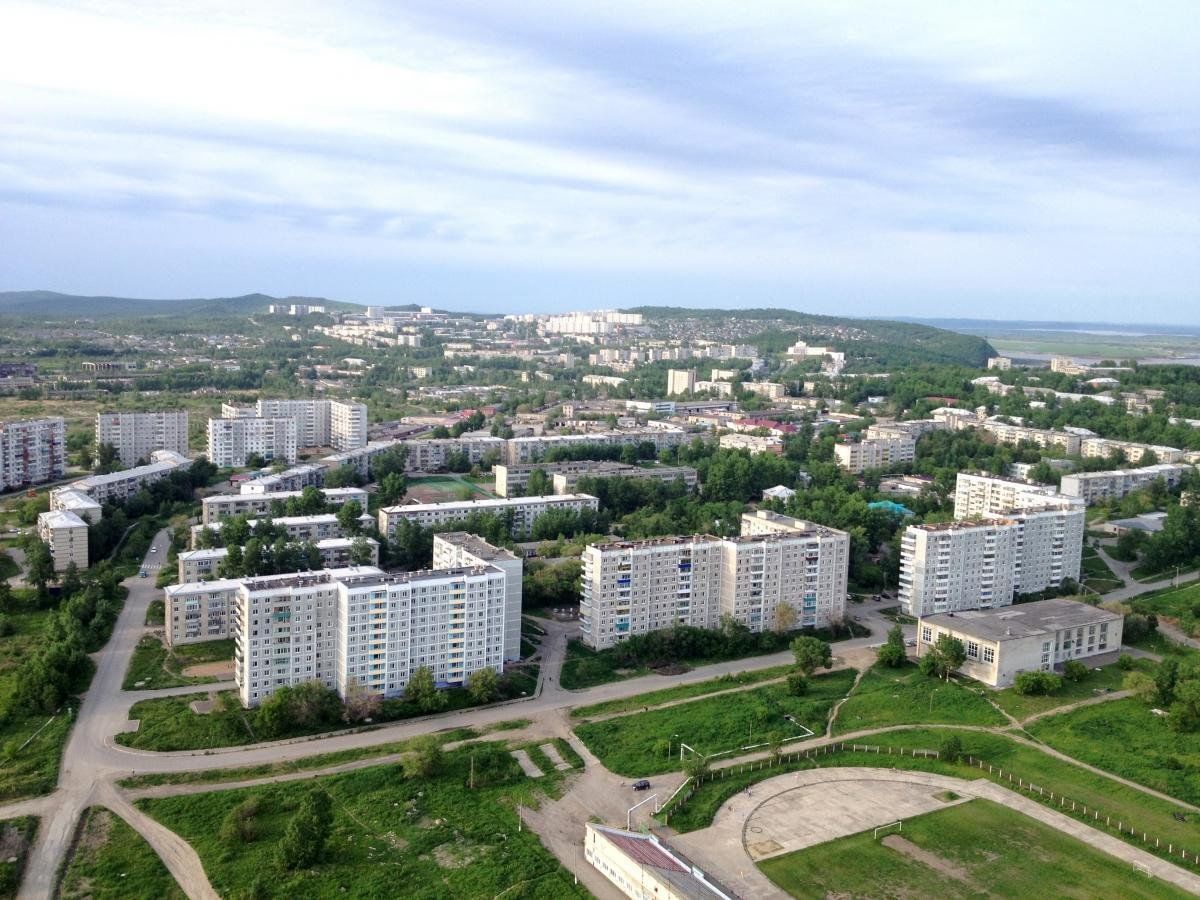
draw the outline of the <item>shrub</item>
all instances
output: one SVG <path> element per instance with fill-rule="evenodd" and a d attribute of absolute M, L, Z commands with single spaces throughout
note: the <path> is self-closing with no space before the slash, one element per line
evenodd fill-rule
<path fill-rule="evenodd" d="M 1127 654 L 1122 654 L 1118 657 L 1117 664 L 1122 671 L 1131 671 L 1134 667 L 1134 661 L 1131 655 Z"/>
<path fill-rule="evenodd" d="M 1064 664 L 1063 671 L 1063 677 L 1069 681 L 1078 683 L 1088 676 L 1088 666 L 1077 660 L 1069 660 Z"/>
<path fill-rule="evenodd" d="M 1062 687 L 1062 679 L 1058 676 L 1048 672 L 1034 671 L 1028 671 L 1017 676 L 1014 686 L 1017 693 L 1025 696 L 1042 695 L 1049 695 L 1057 692 Z"/>
<path fill-rule="evenodd" d="M 956 734 L 951 733 L 944 737 L 940 744 L 939 749 L 940 759 L 945 762 L 953 764 L 959 761 L 963 754 L 963 748 L 961 738 Z"/>
<path fill-rule="evenodd" d="M 800 669 L 794 669 L 787 674 L 787 685 L 788 693 L 793 696 L 802 696 L 808 693 L 809 687 L 809 683 L 808 679 Z"/>

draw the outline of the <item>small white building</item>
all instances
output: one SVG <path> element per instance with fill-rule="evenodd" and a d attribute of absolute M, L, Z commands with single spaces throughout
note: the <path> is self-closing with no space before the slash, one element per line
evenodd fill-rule
<path fill-rule="evenodd" d="M 89 563 L 88 546 L 88 523 L 73 512 L 62 510 L 53 510 L 39 514 L 37 522 L 37 531 L 40 539 L 49 546 L 56 573 L 64 571 L 73 562 L 79 570 L 87 569 Z"/>
<path fill-rule="evenodd" d="M 586 826 L 585 844 L 585 859 L 627 897 L 637 900 L 734 900 L 737 896 L 655 835 L 620 829 L 589 822 Z"/>
<path fill-rule="evenodd" d="M 783 485 L 776 485 L 776 486 L 762 490 L 762 500 L 779 500 L 785 502 L 796 496 L 796 491 Z"/>
<path fill-rule="evenodd" d="M 926 653 L 942 634 L 947 634 L 963 642 L 967 657 L 959 672 L 998 689 L 1011 686 L 1020 674 L 1027 671 L 1053 671 L 1069 660 L 1084 660 L 1119 651 L 1122 639 L 1123 617 L 1119 614 L 1072 599 L 1057 598 L 990 610 L 978 610 L 920 617 L 917 628 L 917 656 Z"/>

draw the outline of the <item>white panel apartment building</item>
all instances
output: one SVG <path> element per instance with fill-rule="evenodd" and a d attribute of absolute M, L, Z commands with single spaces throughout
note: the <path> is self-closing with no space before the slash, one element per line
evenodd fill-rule
<path fill-rule="evenodd" d="M 903 613 L 915 616 L 1007 605 L 1012 603 L 1018 555 L 1016 523 L 1010 520 L 996 519 L 987 521 L 966 520 L 944 523 L 909 526 L 902 535 L 899 601 Z"/>
<path fill-rule="evenodd" d="M 287 491 L 301 491 L 306 487 L 323 487 L 327 466 L 322 463 L 293 466 L 281 472 L 263 475 L 241 483 L 239 489 L 240 494 L 252 494 L 275 493 Z"/>
<path fill-rule="evenodd" d="M 353 682 L 387 698 L 401 695 L 414 669 L 428 666 L 439 684 L 462 684 L 475 669 L 488 668 L 502 672 L 505 625 L 506 574 L 494 565 L 387 575 L 372 566 L 172 586 L 166 590 L 172 644 L 220 637 L 222 628 L 235 639 L 236 680 L 243 705 L 256 706 L 280 687 L 315 680 L 345 696 Z"/>
<path fill-rule="evenodd" d="M 283 529 L 291 540 L 313 542 L 345 536 L 342 527 L 334 513 L 301 516 L 288 516 L 272 519 L 272 524 Z M 220 531 L 224 519 L 207 524 L 199 524 L 191 527 L 191 546 L 196 549 L 200 532 L 206 529 Z M 257 523 L 258 519 L 248 519 L 248 525 L 253 529 Z M 373 524 L 373 520 L 368 517 L 365 524 Z"/>
<path fill-rule="evenodd" d="M 725 614 L 756 632 L 776 628 L 779 607 L 789 605 L 795 612 L 793 627 L 823 627 L 843 618 L 849 556 L 849 534 L 778 515 L 776 522 L 743 522 L 743 537 L 724 539 L 701 535 L 590 545 L 583 554 L 582 632 L 585 643 L 599 650 L 631 636 L 682 624 L 712 629 Z M 760 530 L 758 534 L 745 534 L 752 527 Z"/>
<path fill-rule="evenodd" d="M 538 517 L 549 510 L 562 509 L 578 512 L 584 510 L 598 511 L 598 498 L 585 494 L 568 494 L 513 498 L 488 499 L 393 506 L 380 508 L 378 515 L 379 531 L 390 537 L 402 519 L 423 527 L 434 527 L 463 519 L 471 514 L 480 512 L 495 516 L 511 518 L 511 531 L 514 536 L 528 535 Z"/>
<path fill-rule="evenodd" d="M 297 458 L 297 424 L 294 418 L 278 417 L 274 418 L 240 417 L 236 418 L 209 418 L 208 423 L 207 455 L 210 461 L 219 468 L 247 466 L 247 458 L 256 454 L 267 460 L 279 460 L 293 465 Z"/>
<path fill-rule="evenodd" d="M 65 423 L 61 417 L 46 418 L 0 423 L 0 492 L 63 478 L 66 468 Z"/>
<path fill-rule="evenodd" d="M 503 571 L 506 577 L 505 612 L 505 629 L 503 659 L 508 662 L 520 659 L 521 617 L 523 582 L 523 560 L 506 549 L 496 547 L 477 536 L 464 532 L 448 532 L 434 536 L 432 565 L 435 570 L 493 566 Z"/>
<path fill-rule="evenodd" d="M 300 447 L 317 447 L 330 446 L 339 451 L 347 451 L 364 447 L 367 443 L 367 408 L 363 404 L 324 399 L 260 399 L 256 403 L 256 415 L 261 418 L 285 417 L 295 419 L 297 424 L 297 442 Z"/>
<path fill-rule="evenodd" d="M 1195 471 L 1195 467 L 1185 463 L 1160 463 L 1137 469 L 1126 469 L 1096 472 L 1081 472 L 1064 475 L 1061 481 L 1060 490 L 1064 495 L 1079 498 L 1089 505 L 1100 501 L 1121 498 L 1160 479 L 1169 487 L 1177 486 L 1188 473 Z"/>
<path fill-rule="evenodd" d="M 89 566 L 88 522 L 72 512 L 61 510 L 52 510 L 38 514 L 37 531 L 39 538 L 49 546 L 55 572 L 65 571 L 73 562 L 80 571 Z"/>
<path fill-rule="evenodd" d="M 1097 437 L 1083 438 L 1080 444 L 1080 454 L 1086 458 L 1107 458 L 1122 452 L 1130 463 L 1138 463 L 1149 452 L 1153 453 L 1158 463 L 1173 463 L 1183 459 L 1184 451 L 1172 447 L 1109 439 Z"/>
<path fill-rule="evenodd" d="M 53 490 L 51 502 L 53 507 L 55 494 L 68 491 L 86 494 L 99 504 L 118 502 L 134 495 L 143 487 L 165 478 L 176 471 L 188 469 L 193 462 L 186 457 L 169 450 L 157 450 L 150 453 L 152 460 L 150 464 L 105 474 L 88 476 L 62 488 Z"/>
<path fill-rule="evenodd" d="M 216 495 L 202 498 L 202 524 L 209 524 L 235 515 L 264 516 L 270 514 L 272 503 L 302 496 L 302 491 L 285 491 L 276 493 Z M 344 488 L 323 488 L 319 489 L 328 504 L 339 506 L 350 501 L 357 501 L 365 512 L 367 505 L 367 492 L 360 488 L 346 487 Z"/>
<path fill-rule="evenodd" d="M 226 558 L 228 550 L 222 547 L 201 549 L 179 552 L 177 561 L 178 583 L 198 582 L 209 579 L 216 575 L 222 562 Z M 339 568 L 353 565 L 350 558 L 356 538 L 330 537 L 313 541 L 321 556 L 324 568 Z M 363 564 L 378 565 L 378 542 L 368 537 L 362 537 L 371 553 L 370 559 Z"/>
<path fill-rule="evenodd" d="M 188 451 L 188 414 L 186 410 L 171 411 L 100 413 L 96 415 L 95 438 L 97 444 L 109 444 L 116 448 L 121 464 L 127 468 L 135 466 L 140 459 L 148 459 L 154 450 L 168 450 L 186 456 Z"/>
<path fill-rule="evenodd" d="M 860 473 L 868 470 L 886 468 L 913 461 L 915 457 L 916 438 L 906 434 L 897 434 L 892 436 L 847 443 L 839 443 L 834 446 L 835 459 L 840 467 L 852 473 Z"/>

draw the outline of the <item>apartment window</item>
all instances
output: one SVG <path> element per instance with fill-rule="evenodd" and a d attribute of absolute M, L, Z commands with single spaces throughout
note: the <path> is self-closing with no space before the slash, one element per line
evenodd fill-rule
<path fill-rule="evenodd" d="M 966 644 L 966 654 L 969 659 L 979 659 L 979 646 L 978 642 L 968 640 Z"/>
<path fill-rule="evenodd" d="M 932 642 L 932 628 L 928 626 L 923 626 L 922 631 L 922 641 L 927 643 Z"/>
<path fill-rule="evenodd" d="M 993 647 L 983 647 L 983 662 L 988 664 L 995 662 L 995 652 Z"/>

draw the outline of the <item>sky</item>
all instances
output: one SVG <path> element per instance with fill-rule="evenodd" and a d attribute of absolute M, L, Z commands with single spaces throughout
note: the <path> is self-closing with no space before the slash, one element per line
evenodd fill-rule
<path fill-rule="evenodd" d="M 1192 0 L 873 2 L 659 0 L 551 3 L 454 0 L 121 3 L 4 1 L 0 6 L 0 289 L 153 297 L 231 296 L 255 292 L 508 313 L 657 304 L 720 307 L 773 306 L 834 314 L 1200 323 L 1200 4 Z"/>

